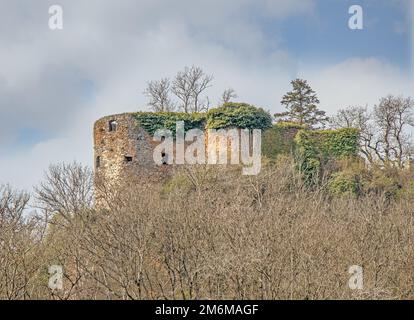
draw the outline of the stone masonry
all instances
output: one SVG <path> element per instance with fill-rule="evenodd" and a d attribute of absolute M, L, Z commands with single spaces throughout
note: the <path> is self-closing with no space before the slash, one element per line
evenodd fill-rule
<path fill-rule="evenodd" d="M 99 180 L 100 182 L 121 183 L 134 177 L 138 177 L 146 182 L 159 180 L 172 169 L 170 166 L 162 166 L 156 165 L 153 159 L 153 153 L 154 149 L 159 142 L 154 142 L 145 130 L 139 126 L 138 121 L 134 118 L 132 113 L 126 113 L 124 114 L 113 115 L 104 117 L 95 122 L 94 129 L 95 182 Z"/>

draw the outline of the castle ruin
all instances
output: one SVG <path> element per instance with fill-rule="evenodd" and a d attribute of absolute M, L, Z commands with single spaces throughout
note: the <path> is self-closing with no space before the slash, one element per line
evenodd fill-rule
<path fill-rule="evenodd" d="M 177 149 L 170 150 L 171 155 L 166 151 L 156 151 L 156 147 L 162 142 L 153 140 L 153 136 L 142 126 L 135 113 L 124 113 L 115 115 L 105 116 L 94 123 L 94 162 L 95 182 L 114 183 L 120 183 L 134 180 L 136 178 L 147 183 L 164 181 L 173 171 L 176 165 L 168 161 L 177 158 Z M 204 141 L 203 152 L 209 160 L 219 155 L 222 164 L 230 163 L 235 164 L 232 157 L 236 154 L 236 158 L 240 160 L 240 138 L 242 134 L 240 128 L 233 127 L 233 135 L 211 134 L 209 130 L 204 130 L 204 123 L 201 129 L 204 133 Z M 248 130 L 248 153 L 254 152 L 253 143 Z M 160 152 L 162 164 L 157 164 L 154 160 L 154 152 Z M 192 141 L 186 141 L 183 146 L 192 145 Z"/>
<path fill-rule="evenodd" d="M 168 175 L 171 170 L 171 166 L 160 166 L 156 164 L 153 159 L 154 148 L 158 145 L 159 142 L 153 141 L 151 136 L 140 126 L 133 113 L 126 113 L 103 117 L 94 123 L 94 143 L 95 181 L 110 182 L 120 182 L 133 177 L 139 177 L 146 181 L 158 181 Z"/>

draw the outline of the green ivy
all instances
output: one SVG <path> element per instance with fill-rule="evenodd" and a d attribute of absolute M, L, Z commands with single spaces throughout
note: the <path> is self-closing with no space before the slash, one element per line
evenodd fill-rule
<path fill-rule="evenodd" d="M 336 172 L 331 175 L 328 185 L 328 188 L 331 193 L 335 195 L 358 195 L 361 191 L 362 186 L 358 175 L 352 172 L 344 171 L 339 171 L 341 172 Z"/>
<path fill-rule="evenodd" d="M 209 110 L 206 116 L 207 121 L 206 128 L 211 129 L 217 129 L 233 127 L 247 129 L 259 129 L 264 130 L 272 127 L 272 119 L 270 114 L 261 108 L 257 108 L 251 105 L 244 103 L 231 103 L 225 103 L 223 106 Z"/>
<path fill-rule="evenodd" d="M 264 130 L 262 137 L 262 155 L 274 161 L 280 154 L 294 154 L 299 168 L 304 174 L 308 183 L 312 184 L 317 183 L 322 176 L 327 173 L 332 178 L 331 187 L 334 191 L 349 191 L 353 192 L 355 188 L 352 179 L 348 180 L 340 175 L 335 175 L 328 164 L 340 159 L 357 157 L 359 147 L 359 133 L 357 129 L 350 128 L 335 130 L 312 130 L 306 125 L 290 122 L 282 122 L 272 125 L 272 120 L 270 114 L 262 109 L 245 103 L 227 103 L 220 107 L 212 109 L 206 113 L 155 112 L 140 112 L 133 114 L 138 122 L 151 136 L 156 130 L 164 128 L 170 130 L 175 134 L 177 121 L 183 121 L 185 130 L 198 128 L 202 130 L 207 129 L 237 128 L 258 129 Z"/>
<path fill-rule="evenodd" d="M 269 129 L 265 131 L 262 136 L 262 155 L 274 162 L 280 154 L 281 155 L 291 154 L 294 152 L 295 146 L 294 138 L 298 131 L 302 129 L 306 129 L 308 127 L 306 125 L 302 125 L 298 123 L 292 122 L 278 122 Z"/>
<path fill-rule="evenodd" d="M 197 128 L 202 130 L 207 129 L 219 129 L 232 127 L 254 129 L 266 129 L 272 127 L 272 120 L 270 114 L 262 109 L 243 103 L 227 103 L 220 107 L 209 110 L 207 113 L 193 113 L 171 112 L 138 112 L 133 114 L 141 126 L 152 136 L 158 129 L 167 129 L 172 131 L 175 136 L 176 122 L 180 121 L 184 121 L 185 125 L 185 131 Z"/>
<path fill-rule="evenodd" d="M 283 129 L 309 129 L 309 126 L 306 124 L 301 124 L 297 122 L 289 121 L 279 121 L 273 126 Z"/>
<path fill-rule="evenodd" d="M 184 125 L 185 131 L 197 128 L 203 130 L 205 125 L 205 113 L 191 113 L 169 112 L 139 112 L 134 114 L 139 123 L 150 135 L 154 135 L 155 132 L 159 129 L 167 129 L 173 132 L 174 136 L 176 129 L 176 123 L 179 121 L 184 121 Z"/>
<path fill-rule="evenodd" d="M 359 130 L 352 128 L 343 128 L 345 129 L 331 130 L 300 130 L 295 138 L 296 150 L 296 156 L 299 165 L 299 169 L 304 173 L 308 183 L 314 183 L 318 181 L 326 172 L 327 164 L 341 159 L 357 157 L 359 148 Z"/>

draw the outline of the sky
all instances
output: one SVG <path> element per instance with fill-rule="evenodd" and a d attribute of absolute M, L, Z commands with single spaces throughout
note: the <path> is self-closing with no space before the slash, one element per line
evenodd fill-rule
<path fill-rule="evenodd" d="M 331 114 L 341 108 L 357 105 L 375 105 L 381 97 L 389 94 L 414 96 L 414 0 L 210 0 L 206 1 L 172 0 L 0 0 L 0 183 L 9 183 L 15 187 L 29 190 L 39 182 L 50 163 L 77 161 L 91 166 L 93 162 L 92 127 L 95 120 L 109 114 L 147 110 L 147 99 L 143 94 L 147 81 L 173 76 L 185 66 L 198 65 L 214 77 L 213 85 L 206 94 L 214 104 L 218 103 L 221 93 L 230 87 L 237 91 L 239 101 L 261 106 L 272 113 L 283 111 L 279 101 L 290 88 L 290 81 L 298 77 L 307 79 L 320 98 L 320 108 Z M 363 30 L 351 30 L 347 24 L 351 16 L 348 11 L 351 5 L 360 5 L 363 10 Z M 49 29 L 49 8 L 53 5 L 60 5 L 63 10 L 63 30 Z"/>

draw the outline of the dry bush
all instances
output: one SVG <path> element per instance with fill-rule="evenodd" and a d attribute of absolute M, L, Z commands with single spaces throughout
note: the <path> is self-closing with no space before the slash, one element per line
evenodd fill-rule
<path fill-rule="evenodd" d="M 21 299 L 30 299 L 38 296 L 40 287 L 39 278 L 39 273 L 41 269 L 41 257 L 42 225 L 36 218 L 29 214 L 23 214 L 27 208 L 30 197 L 27 193 L 14 190 L 9 186 L 0 186 L 0 299 L 6 299 L 10 300 Z"/>
<path fill-rule="evenodd" d="M 353 197 L 331 198 L 324 189 L 308 190 L 291 161 L 286 159 L 274 167 L 264 167 L 260 175 L 253 177 L 240 176 L 240 171 L 213 167 L 184 168 L 175 174 L 172 180 L 163 185 L 146 185 L 139 181 L 132 181 L 111 195 L 112 206 L 96 210 L 86 210 L 76 215 L 71 215 L 71 224 L 50 224 L 42 242 L 43 256 L 39 270 L 45 270 L 49 264 L 61 264 L 65 269 L 64 287 L 62 291 L 38 290 L 36 295 L 29 298 L 80 299 L 390 299 L 412 299 L 414 295 L 413 267 L 411 263 L 414 257 L 414 212 L 412 199 L 405 197 L 393 202 L 381 195 L 357 198 Z M 362 266 L 364 271 L 364 289 L 352 291 L 348 286 L 348 268 L 353 265 Z M 22 294 L 10 298 L 24 298 Z M 53 219 L 59 221 L 59 213 Z M 5 296 L 3 286 L 0 293 Z"/>

